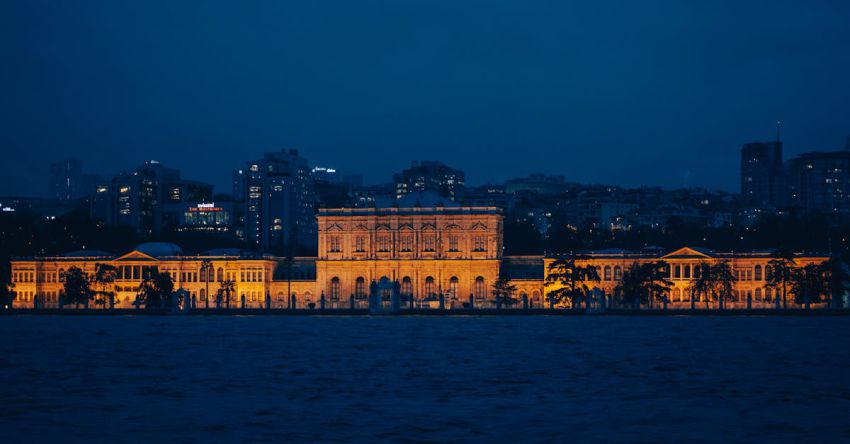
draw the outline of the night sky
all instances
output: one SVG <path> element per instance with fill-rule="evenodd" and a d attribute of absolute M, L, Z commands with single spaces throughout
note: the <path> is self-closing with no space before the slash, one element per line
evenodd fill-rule
<path fill-rule="evenodd" d="M 270 149 L 298 148 L 312 164 L 335 166 L 345 173 L 362 173 L 368 182 L 383 182 L 415 159 L 438 159 L 467 172 L 467 183 L 478 184 L 539 172 L 564 175 L 570 181 L 627 185 L 702 186 L 737 192 L 741 143 L 775 138 L 775 122 L 781 118 L 787 157 L 804 151 L 841 149 L 850 133 L 850 1 L 521 1 L 437 1 L 161 2 L 4 0 L 0 6 L 0 144 L 3 154 L 0 194 L 46 195 L 48 161 L 79 156 L 87 170 L 108 175 L 152 158 L 182 170 L 184 177 L 212 182 L 220 192 L 229 192 L 230 170 Z"/>

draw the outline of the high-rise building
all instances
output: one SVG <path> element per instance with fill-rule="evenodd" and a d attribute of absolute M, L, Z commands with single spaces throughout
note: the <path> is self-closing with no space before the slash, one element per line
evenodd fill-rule
<path fill-rule="evenodd" d="M 294 254 L 295 251 L 314 248 L 316 243 L 315 194 L 310 169 L 305 158 L 301 157 L 296 150 L 283 150 L 279 152 L 267 152 L 262 159 L 247 163 L 244 173 L 245 204 L 244 233 L 245 240 L 257 250 L 281 254 Z"/>
<path fill-rule="evenodd" d="M 772 142 L 754 142 L 743 145 L 741 152 L 741 193 L 743 198 L 748 204 L 763 207 L 777 208 L 784 205 L 784 179 L 782 155 L 782 142 L 777 140 Z"/>
<path fill-rule="evenodd" d="M 75 200 L 88 196 L 94 192 L 98 179 L 96 175 L 83 173 L 81 160 L 77 159 L 67 159 L 50 164 L 49 181 L 49 189 L 50 197 L 61 200 Z"/>
<path fill-rule="evenodd" d="M 850 150 L 831 152 L 812 152 L 803 154 L 789 161 L 787 166 L 788 176 L 788 189 L 790 204 L 807 212 L 844 213 L 850 213 L 850 157 Z"/>
<path fill-rule="evenodd" d="M 393 176 L 395 187 L 396 200 L 415 192 L 431 192 L 454 201 L 464 188 L 465 176 L 463 171 L 454 169 L 440 162 L 432 161 L 425 161 L 419 162 L 413 161 L 411 167 Z"/>
<path fill-rule="evenodd" d="M 122 173 L 107 182 L 98 185 L 91 202 L 91 211 L 92 217 L 107 224 L 129 226 L 141 233 L 154 233 L 163 228 L 165 205 L 192 202 L 203 202 L 212 199 L 212 186 L 199 182 L 181 180 L 179 170 L 164 167 L 156 160 L 150 160 L 132 171 Z"/>

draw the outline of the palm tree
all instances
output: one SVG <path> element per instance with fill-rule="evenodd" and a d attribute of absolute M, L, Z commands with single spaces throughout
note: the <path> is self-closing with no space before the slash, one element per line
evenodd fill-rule
<path fill-rule="evenodd" d="M 229 309 L 231 296 L 232 293 L 235 292 L 236 286 L 234 280 L 227 279 L 219 283 L 220 287 L 218 291 L 218 295 L 224 296 L 226 308 Z M 220 309 L 220 306 L 216 307 Z"/>
<path fill-rule="evenodd" d="M 730 297 L 737 279 L 733 272 L 729 262 L 725 260 L 712 265 L 710 272 L 710 281 L 713 283 L 712 288 L 717 296 L 719 309 L 724 309 L 726 299 Z"/>
<path fill-rule="evenodd" d="M 693 269 L 694 278 L 686 291 L 689 291 L 690 295 L 691 309 L 695 311 L 695 300 L 704 295 L 706 296 L 706 308 L 708 303 L 708 299 L 712 290 L 713 284 L 712 280 L 711 265 L 705 262 L 699 262 Z"/>
<path fill-rule="evenodd" d="M 665 311 L 667 308 L 669 289 L 673 286 L 673 282 L 668 279 L 668 264 L 663 261 L 650 262 L 642 265 L 641 276 L 644 280 L 644 285 L 651 309 L 653 298 L 662 301 Z"/>
<path fill-rule="evenodd" d="M 799 305 L 804 305 L 806 310 L 810 310 L 810 304 L 822 302 L 823 295 L 827 293 L 829 280 L 827 266 L 820 264 L 809 264 L 804 267 L 796 268 L 793 273 L 791 291 L 795 297 L 795 302 Z"/>
<path fill-rule="evenodd" d="M 210 296 L 209 291 L 209 287 L 210 273 L 213 269 L 213 263 L 209 260 L 205 259 L 201 261 L 200 270 L 205 282 L 205 308 L 208 309 L 209 307 L 209 300 Z"/>
<path fill-rule="evenodd" d="M 770 272 L 766 273 L 767 283 L 767 287 L 774 289 L 777 294 L 781 288 L 782 308 L 787 309 L 787 288 L 793 279 L 793 272 L 795 265 L 793 252 L 785 249 L 780 249 L 775 252 L 768 264 Z M 775 305 L 776 309 L 780 309 L 780 300 L 778 294 L 775 298 Z"/>
<path fill-rule="evenodd" d="M 513 298 L 513 295 L 516 290 L 516 286 L 511 283 L 509 279 L 500 276 L 494 283 L 492 292 L 494 296 L 494 301 L 497 307 L 500 308 L 504 305 L 509 308 L 512 305 L 517 303 L 517 299 Z"/>
<path fill-rule="evenodd" d="M 552 288 L 546 295 L 552 309 L 556 304 L 568 301 L 573 308 L 584 300 L 586 305 L 592 290 L 585 282 L 600 282 L 601 280 L 595 267 L 589 265 L 585 266 L 577 265 L 575 257 L 558 258 L 548 265 L 544 287 Z"/>
<path fill-rule="evenodd" d="M 95 266 L 95 272 L 94 281 L 99 288 L 98 294 L 101 295 L 101 303 L 105 310 L 107 303 L 107 298 L 109 301 L 109 309 L 113 308 L 114 304 L 114 284 L 117 277 L 117 268 L 111 265 L 104 263 L 97 263 Z"/>

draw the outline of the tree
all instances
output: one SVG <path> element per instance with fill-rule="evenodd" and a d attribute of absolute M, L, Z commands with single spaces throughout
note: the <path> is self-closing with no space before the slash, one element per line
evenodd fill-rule
<path fill-rule="evenodd" d="M 644 284 L 651 308 L 653 299 L 662 302 L 665 310 L 667 308 L 669 289 L 673 286 L 673 282 L 668 279 L 669 274 L 668 269 L 668 264 L 663 261 L 650 262 L 642 265 L 641 276 L 644 280 Z"/>
<path fill-rule="evenodd" d="M 13 282 L 7 282 L 5 283 L 0 283 L 0 309 L 7 309 L 13 306 L 14 299 L 16 298 L 16 292 L 14 291 L 15 285 Z"/>
<path fill-rule="evenodd" d="M 628 305 L 631 305 L 634 310 L 638 310 L 641 304 L 646 301 L 648 298 L 644 284 L 643 269 L 639 264 L 634 263 L 624 271 L 621 279 L 618 284 L 614 289 L 614 294 L 617 299 Z"/>
<path fill-rule="evenodd" d="M 647 304 L 651 309 L 653 300 L 660 300 L 666 309 L 668 291 L 673 284 L 667 277 L 667 263 L 663 261 L 640 264 L 634 263 L 624 272 L 619 284 L 614 289 L 615 295 L 618 299 L 632 306 L 636 311 L 643 304 Z"/>
<path fill-rule="evenodd" d="M 507 278 L 499 277 L 493 285 L 493 289 L 492 291 L 497 308 L 501 308 L 503 304 L 508 307 L 518 302 L 513 296 L 516 290 L 516 286 L 511 283 Z"/>
<path fill-rule="evenodd" d="M 781 294 L 782 308 L 787 309 L 787 289 L 793 278 L 793 270 L 795 267 L 793 251 L 782 249 L 777 251 L 771 256 L 773 257 L 768 264 L 769 270 L 766 274 L 767 282 L 767 287 L 773 288 L 777 294 L 781 289 Z M 778 310 L 780 307 L 780 300 L 778 294 L 775 298 L 775 305 Z"/>
<path fill-rule="evenodd" d="M 71 267 L 63 273 L 63 293 L 64 303 L 74 304 L 78 308 L 81 303 L 87 307 L 89 301 L 95 295 L 91 288 L 90 276 L 78 267 Z"/>
<path fill-rule="evenodd" d="M 235 292 L 236 286 L 234 281 L 228 279 L 220 282 L 219 287 L 217 294 L 217 308 L 220 308 L 220 300 L 223 295 L 225 300 L 226 308 L 229 309 L 230 305 L 231 295 Z"/>
<path fill-rule="evenodd" d="M 146 309 L 159 309 L 168 307 L 173 302 L 172 299 L 174 295 L 174 285 L 169 273 L 165 272 L 160 273 L 156 267 L 152 267 L 140 285 L 139 291 L 136 297 L 136 305 L 140 307 L 143 303 Z"/>
<path fill-rule="evenodd" d="M 205 259 L 201 261 L 200 271 L 205 283 L 205 308 L 209 309 L 209 300 L 210 296 L 209 291 L 209 287 L 210 273 L 213 269 L 213 263 L 209 260 Z"/>
<path fill-rule="evenodd" d="M 731 298 L 732 292 L 737 279 L 733 272 L 732 268 L 728 261 L 725 260 L 712 265 L 710 271 L 710 280 L 713 293 L 717 296 L 718 304 L 718 308 L 722 310 L 725 306 L 725 301 Z"/>
<path fill-rule="evenodd" d="M 848 290 L 848 282 L 850 282 L 850 276 L 845 265 L 845 261 L 838 256 L 834 256 L 823 265 L 828 276 L 828 292 L 830 299 L 830 304 L 832 308 L 842 308 L 844 302 L 843 299 L 845 294 Z"/>
<path fill-rule="evenodd" d="M 794 269 L 792 274 L 791 291 L 794 296 L 795 302 L 799 305 L 804 305 L 806 310 L 810 309 L 810 303 L 821 303 L 824 295 L 828 292 L 827 283 L 829 280 L 827 268 L 821 264 L 811 264 Z"/>
<path fill-rule="evenodd" d="M 550 289 L 546 294 L 552 309 L 556 304 L 567 303 L 574 308 L 584 300 L 586 305 L 592 291 L 586 282 L 600 282 L 601 280 L 595 267 L 589 265 L 585 266 L 577 265 L 575 257 L 567 257 L 554 260 L 548 266 L 544 287 Z"/>
<path fill-rule="evenodd" d="M 117 277 L 117 270 L 113 265 L 102 263 L 97 263 L 95 266 L 95 272 L 94 281 L 98 289 L 96 293 L 101 297 L 94 302 L 102 305 L 105 309 L 108 301 L 112 309 L 115 294 L 114 289 L 114 284 Z"/>
<path fill-rule="evenodd" d="M 706 308 L 708 308 L 708 300 L 710 299 L 713 285 L 711 269 L 711 265 L 706 262 L 699 262 L 693 269 L 694 278 L 687 289 L 690 293 L 691 309 L 695 309 L 695 305 L 696 299 L 698 299 L 704 295 L 706 302 Z"/>

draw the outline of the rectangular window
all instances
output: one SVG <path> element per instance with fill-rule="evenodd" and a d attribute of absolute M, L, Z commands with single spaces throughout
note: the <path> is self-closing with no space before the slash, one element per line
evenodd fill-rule
<path fill-rule="evenodd" d="M 339 236 L 330 236 L 329 239 L 329 251 L 332 252 L 341 252 L 341 241 Z"/>
<path fill-rule="evenodd" d="M 400 251 L 405 252 L 409 252 L 413 251 L 413 237 L 410 235 L 404 235 L 400 237 Z"/>
<path fill-rule="evenodd" d="M 475 236 L 473 239 L 473 250 L 477 252 L 482 252 L 486 251 L 486 237 L 484 236 Z"/>
<path fill-rule="evenodd" d="M 355 251 L 357 252 L 361 252 L 361 253 L 366 251 L 365 246 L 365 237 L 363 236 L 357 236 L 355 240 Z"/>
<path fill-rule="evenodd" d="M 448 251 L 452 252 L 456 252 L 460 251 L 459 248 L 459 241 L 458 236 L 454 235 L 450 235 L 448 238 Z"/>
<path fill-rule="evenodd" d="M 436 248 L 436 240 L 434 235 L 426 235 L 425 237 L 424 235 L 423 246 L 423 251 L 428 252 L 434 252 Z"/>
<path fill-rule="evenodd" d="M 389 252 L 390 250 L 390 236 L 386 235 L 380 235 L 382 236 L 378 236 L 377 240 L 378 246 L 378 251 L 381 252 Z"/>

